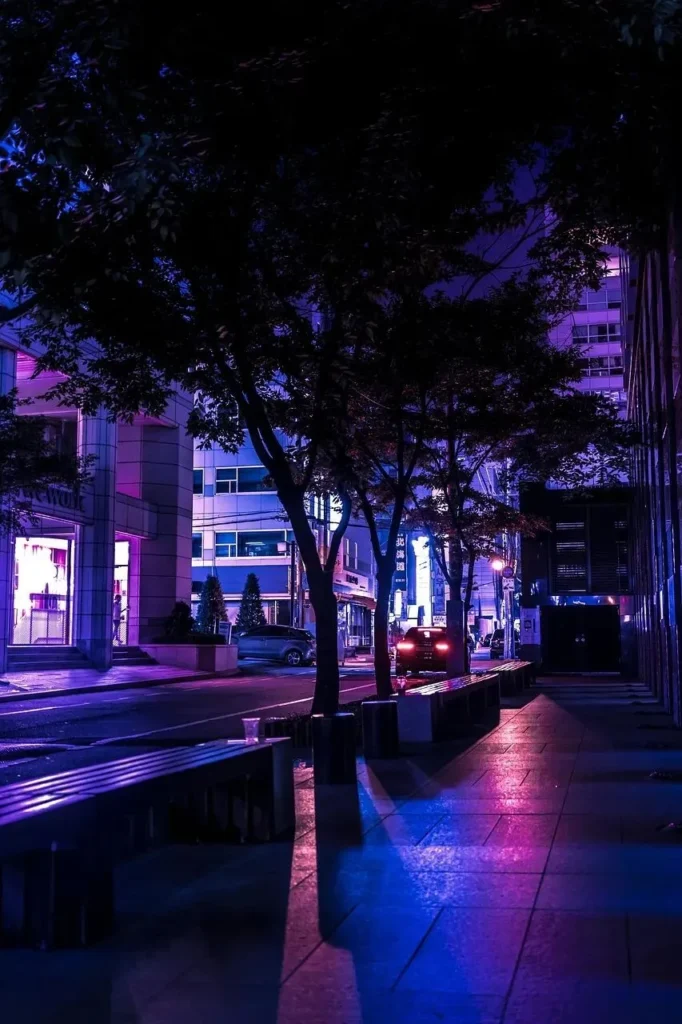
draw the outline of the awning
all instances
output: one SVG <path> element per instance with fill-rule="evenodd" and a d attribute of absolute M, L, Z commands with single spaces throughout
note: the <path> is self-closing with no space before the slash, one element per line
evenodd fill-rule
<path fill-rule="evenodd" d="M 345 594 L 337 592 L 336 594 L 337 602 L 342 603 L 340 602 L 359 605 L 374 610 L 376 607 L 376 600 L 368 595 Z"/>

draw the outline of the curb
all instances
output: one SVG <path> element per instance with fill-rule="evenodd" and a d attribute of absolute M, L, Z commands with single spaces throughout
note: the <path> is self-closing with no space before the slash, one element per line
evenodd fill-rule
<path fill-rule="evenodd" d="M 207 681 L 220 678 L 232 678 L 239 673 L 222 673 L 199 675 L 194 673 L 186 675 L 164 679 L 142 680 L 133 680 L 109 683 L 93 684 L 40 691 L 19 692 L 13 691 L 4 695 L 0 689 L 0 710 L 4 703 L 45 699 L 90 693 L 114 691 L 132 689 L 143 689 L 151 687 L 170 685 L 180 683 L 198 681 Z"/>

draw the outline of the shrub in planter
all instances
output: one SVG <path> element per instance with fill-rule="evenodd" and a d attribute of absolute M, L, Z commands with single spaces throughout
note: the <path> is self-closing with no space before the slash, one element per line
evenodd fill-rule
<path fill-rule="evenodd" d="M 226 642 L 226 638 L 224 635 L 216 634 L 211 634 L 191 632 L 185 642 L 193 644 L 201 645 L 224 646 Z"/>
<path fill-rule="evenodd" d="M 183 642 L 187 642 L 187 637 L 192 631 L 195 625 L 195 621 L 192 615 L 190 606 L 185 601 L 180 601 L 175 604 L 170 615 L 166 620 L 165 625 L 165 634 L 163 638 L 159 638 L 156 642 L 160 643 L 165 642 L 179 643 Z"/>
<path fill-rule="evenodd" d="M 165 644 L 197 646 L 224 646 L 226 642 L 226 637 L 218 634 L 207 634 L 195 632 L 190 632 L 183 636 L 179 637 L 165 635 L 153 638 L 151 643 L 160 645 Z"/>

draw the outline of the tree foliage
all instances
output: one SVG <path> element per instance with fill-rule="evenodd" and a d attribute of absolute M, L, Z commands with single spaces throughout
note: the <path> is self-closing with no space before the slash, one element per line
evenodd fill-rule
<path fill-rule="evenodd" d="M 223 591 L 218 576 L 208 575 L 202 587 L 196 619 L 196 631 L 209 634 L 218 632 L 219 623 L 227 621 Z"/>
<path fill-rule="evenodd" d="M 234 627 L 236 632 L 243 632 L 267 624 L 262 604 L 259 580 L 255 573 L 248 573 L 246 577 L 237 618 Z"/>

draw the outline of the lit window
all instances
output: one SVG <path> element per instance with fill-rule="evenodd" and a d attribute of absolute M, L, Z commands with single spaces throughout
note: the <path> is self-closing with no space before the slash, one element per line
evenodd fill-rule
<path fill-rule="evenodd" d="M 237 472 L 236 468 L 224 468 L 216 470 L 215 494 L 228 493 L 233 493 L 236 489 L 236 484 Z"/>
<path fill-rule="evenodd" d="M 236 532 L 223 532 L 215 534 L 215 557 L 236 557 Z"/>
<path fill-rule="evenodd" d="M 200 533 L 192 533 L 192 558 L 201 559 L 203 552 L 203 535 Z"/>
<path fill-rule="evenodd" d="M 203 470 L 199 470 L 195 469 L 193 472 L 193 493 L 196 495 L 203 495 L 203 481 L 204 475 Z"/>

